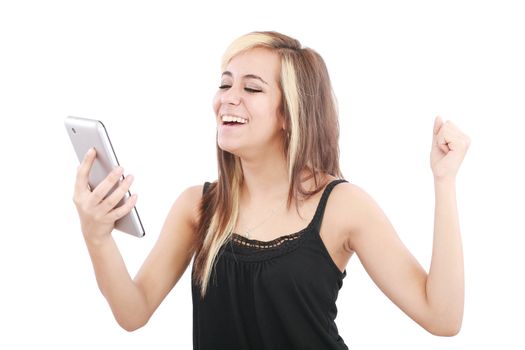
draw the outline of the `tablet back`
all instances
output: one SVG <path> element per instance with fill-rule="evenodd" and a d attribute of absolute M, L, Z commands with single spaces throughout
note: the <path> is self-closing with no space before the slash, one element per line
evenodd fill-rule
<path fill-rule="evenodd" d="M 95 188 L 115 167 L 119 165 L 117 158 L 106 130 L 101 121 L 91 119 L 75 117 L 67 117 L 65 121 L 65 125 L 78 158 L 81 163 L 87 151 L 93 146 L 97 153 L 96 158 L 91 169 L 88 182 L 91 189 Z M 130 213 L 115 222 L 115 229 L 141 238 L 145 233 L 135 206 Z M 116 205 L 120 207 L 130 196 L 129 191 L 122 200 Z M 117 184 L 108 194 L 112 192 L 119 185 Z"/>

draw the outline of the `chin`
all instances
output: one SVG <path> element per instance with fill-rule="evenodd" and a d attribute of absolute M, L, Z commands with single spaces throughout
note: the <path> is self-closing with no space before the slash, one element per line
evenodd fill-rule
<path fill-rule="evenodd" d="M 238 156 L 240 156 L 239 148 L 238 147 L 234 147 L 231 145 L 225 144 L 218 142 L 217 145 L 221 150 L 232 154 Z"/>

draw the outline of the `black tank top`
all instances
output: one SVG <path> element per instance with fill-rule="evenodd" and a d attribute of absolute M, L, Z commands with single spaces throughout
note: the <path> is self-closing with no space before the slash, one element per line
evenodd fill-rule
<path fill-rule="evenodd" d="M 344 180 L 334 180 L 326 186 L 313 218 L 306 228 L 298 232 L 280 237 L 268 242 L 253 240 L 235 234 L 220 250 L 205 298 L 201 297 L 199 287 L 192 281 L 193 317 L 193 333 L 194 349 L 203 350 L 237 349 L 248 350 L 314 350 L 348 349 L 338 332 L 335 322 L 337 313 L 336 300 L 347 271 L 341 272 L 330 256 L 319 234 L 327 199 L 333 187 Z M 205 183 L 204 192 L 209 184 Z"/>

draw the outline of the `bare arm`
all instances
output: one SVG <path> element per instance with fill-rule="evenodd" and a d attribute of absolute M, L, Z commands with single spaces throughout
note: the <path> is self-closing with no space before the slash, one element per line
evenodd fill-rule
<path fill-rule="evenodd" d="M 143 324 L 148 311 L 144 296 L 134 283 L 129 274 L 119 250 L 112 237 L 108 236 L 106 240 L 95 243 L 86 239 L 86 243 L 91 259 L 99 289 L 106 299 L 118 323 L 125 329 L 129 331 L 137 328 Z"/>
<path fill-rule="evenodd" d="M 183 192 L 171 208 L 157 243 L 143 265 L 135 280 L 131 278 L 116 244 L 111 235 L 116 220 L 129 212 L 137 201 L 135 195 L 119 208 L 115 207 L 129 187 L 132 181 L 126 180 L 121 183 L 116 191 L 105 199 L 105 195 L 119 180 L 121 172 L 117 169 L 91 192 L 87 185 L 87 177 L 95 156 L 93 152 L 87 154 L 78 171 L 74 199 L 80 218 L 82 230 L 94 269 L 99 288 L 107 300 L 118 323 L 126 330 L 134 330 L 146 324 L 156 308 L 179 279 L 187 267 L 193 253 L 193 241 L 198 203 L 201 197 L 202 186 L 192 187 Z"/>
<path fill-rule="evenodd" d="M 187 268 L 194 254 L 198 215 L 198 207 L 202 194 L 202 185 L 187 188 L 179 197 L 173 205 L 168 215 L 158 240 L 134 280 L 145 299 L 147 307 L 146 321 L 153 313 L 165 297 L 178 281 Z"/>
<path fill-rule="evenodd" d="M 451 182 L 443 182 L 435 181 L 435 214 L 433 248 L 431 264 L 426 284 L 427 303 L 434 312 L 434 317 L 444 325 L 444 333 L 455 334 L 459 331 L 462 322 L 464 305 L 464 269 L 462 247 L 456 200 L 455 184 Z"/>
<path fill-rule="evenodd" d="M 455 175 L 470 142 L 456 127 L 449 123 L 444 129 L 441 120 L 437 119 L 434 126 L 434 136 L 431 160 L 435 186 L 435 216 L 433 250 L 431 264 L 428 275 L 402 243 L 385 214 L 370 196 L 358 187 L 349 184 L 343 187 L 346 193 L 340 198 L 346 197 L 346 207 L 352 215 L 346 214 L 348 231 L 348 246 L 356 252 L 368 273 L 383 292 L 408 315 L 423 327 L 433 334 L 446 336 L 455 335 L 461 327 L 464 304 L 464 279 L 463 258 L 455 192 Z"/>
<path fill-rule="evenodd" d="M 347 244 L 358 256 L 368 274 L 385 295 L 410 317 L 428 331 L 437 335 L 453 335 L 458 332 L 461 324 L 463 305 L 463 264 L 459 234 L 459 230 L 450 230 L 450 225 L 454 225 L 455 205 L 450 208 L 450 196 L 436 195 L 436 225 L 431 266 L 428 274 L 408 250 L 399 238 L 388 218 L 377 204 L 365 191 L 354 185 L 346 184 L 341 189 L 345 188 L 341 198 L 346 197 L 346 203 L 353 204 L 344 206 L 349 212 L 345 215 L 349 218 L 350 231 Z"/>

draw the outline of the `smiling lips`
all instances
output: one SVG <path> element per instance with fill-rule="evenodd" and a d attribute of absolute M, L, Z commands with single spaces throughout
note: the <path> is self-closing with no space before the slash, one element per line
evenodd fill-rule
<path fill-rule="evenodd" d="M 224 115 L 220 118 L 222 119 L 222 124 L 225 125 L 231 126 L 242 125 L 248 123 L 248 120 L 244 118 L 236 116 L 230 115 Z"/>

